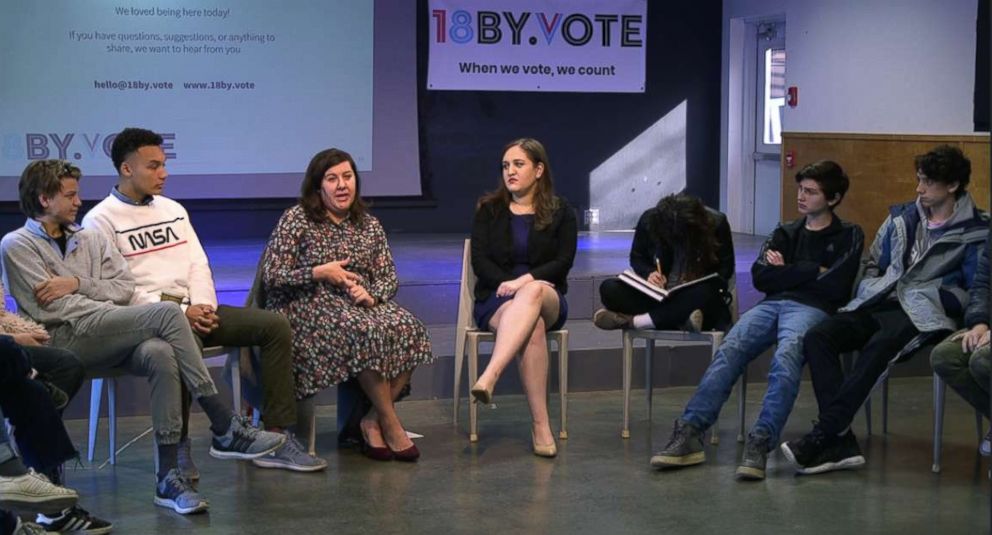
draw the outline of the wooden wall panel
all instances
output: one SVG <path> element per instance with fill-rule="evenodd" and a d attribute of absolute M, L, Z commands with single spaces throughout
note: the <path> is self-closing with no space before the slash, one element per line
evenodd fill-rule
<path fill-rule="evenodd" d="M 913 161 L 915 156 L 926 152 L 940 144 L 958 145 L 971 161 L 972 167 L 971 183 L 968 188 L 979 207 L 989 210 L 989 135 L 908 135 L 783 132 L 782 159 L 781 215 L 784 221 L 797 218 L 795 173 L 807 164 L 823 159 L 830 159 L 840 164 L 851 179 L 851 187 L 836 212 L 841 218 L 860 224 L 866 234 L 867 246 L 873 238 L 878 227 L 885 219 L 889 206 L 914 199 L 917 182 Z M 785 155 L 791 151 L 794 156 L 794 165 L 790 168 L 785 167 Z"/>

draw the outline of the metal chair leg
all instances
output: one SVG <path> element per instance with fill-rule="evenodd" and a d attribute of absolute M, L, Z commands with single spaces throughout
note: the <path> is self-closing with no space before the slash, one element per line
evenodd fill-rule
<path fill-rule="evenodd" d="M 653 398 L 653 366 L 655 342 L 651 339 L 647 339 L 645 347 L 645 387 L 647 406 L 647 418 L 649 425 L 653 420 L 652 414 Z"/>
<path fill-rule="evenodd" d="M 478 362 L 479 344 L 477 339 L 473 338 L 469 344 L 468 353 L 469 363 L 468 361 L 469 384 L 474 385 L 478 379 Z M 470 396 L 469 403 L 469 425 L 470 431 L 469 436 L 470 442 L 478 442 L 478 401 L 472 396 Z"/>
<path fill-rule="evenodd" d="M 932 473 L 939 473 L 941 469 L 942 438 L 945 396 L 946 392 L 946 385 L 942 379 L 935 373 L 933 375 L 933 438 L 933 454 Z"/>
<path fill-rule="evenodd" d="M 888 425 L 888 406 L 889 378 L 888 376 L 883 380 L 882 391 L 882 415 L 883 435 L 887 435 Z"/>
<path fill-rule="evenodd" d="M 711 333 L 711 362 L 715 357 L 720 345 L 722 342 L 722 334 L 715 333 Z M 719 444 L 719 415 L 718 413 L 711 428 L 710 439 L 710 445 L 715 445 Z"/>
<path fill-rule="evenodd" d="M 633 338 L 629 332 L 624 330 L 622 335 L 623 353 L 623 367 L 622 371 L 623 393 L 623 425 L 621 433 L 621 438 L 626 439 L 630 437 L 629 424 L 630 401 L 631 387 L 632 358 L 633 348 Z"/>
<path fill-rule="evenodd" d="M 745 443 L 746 415 L 746 403 L 747 381 L 747 369 L 746 365 L 740 380 L 739 393 L 739 403 L 738 407 L 739 419 L 739 425 L 737 439 L 738 443 Z"/>
<path fill-rule="evenodd" d="M 104 378 L 93 378 L 91 381 L 91 399 L 89 409 L 88 436 L 88 443 L 87 458 L 88 462 L 93 462 L 94 458 L 96 441 L 99 425 L 99 420 L 102 401 L 102 395 L 104 382 Z"/>
<path fill-rule="evenodd" d="M 109 432 L 109 459 L 111 465 L 116 465 L 117 455 L 116 448 L 117 436 L 116 385 L 116 378 L 107 378 L 108 394 L 108 410 Z"/>
<path fill-rule="evenodd" d="M 567 423 L 567 408 L 568 386 L 568 333 L 566 332 L 558 335 L 559 369 L 560 412 L 560 425 L 559 438 L 563 440 L 568 440 Z"/>
<path fill-rule="evenodd" d="M 872 420 L 871 399 L 871 395 L 869 392 L 869 396 L 866 400 L 864 404 L 864 409 L 866 422 L 867 434 L 869 437 L 872 433 Z"/>

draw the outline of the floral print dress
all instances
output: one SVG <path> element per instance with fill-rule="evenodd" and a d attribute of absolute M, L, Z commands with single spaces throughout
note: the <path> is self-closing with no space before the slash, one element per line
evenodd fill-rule
<path fill-rule="evenodd" d="M 382 226 L 376 218 L 367 213 L 359 223 L 348 217 L 338 225 L 330 221 L 313 222 L 298 204 L 284 213 L 270 238 L 262 270 L 266 294 L 266 308 L 286 315 L 293 329 L 294 370 L 299 400 L 367 370 L 375 370 L 390 379 L 417 366 L 434 361 L 428 332 L 424 325 L 409 312 L 392 301 L 398 287 L 395 267 Z M 353 305 L 345 289 L 312 278 L 312 268 L 325 263 L 349 259 L 346 269 L 362 277 L 360 283 L 377 302 L 370 308 Z"/>

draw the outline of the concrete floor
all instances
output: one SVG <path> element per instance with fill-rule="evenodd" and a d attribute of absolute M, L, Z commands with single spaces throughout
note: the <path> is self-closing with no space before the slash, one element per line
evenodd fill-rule
<path fill-rule="evenodd" d="M 405 402 L 399 408 L 407 428 L 427 435 L 416 442 L 424 455 L 418 464 L 376 463 L 350 450 L 337 450 L 332 407 L 321 407 L 318 422 L 318 451 L 331 465 L 325 473 L 301 474 L 255 468 L 248 464 L 209 458 L 206 420 L 194 414 L 194 453 L 203 474 L 200 489 L 211 502 L 209 514 L 184 517 L 153 505 L 152 445 L 148 437 L 139 440 L 119 457 L 118 466 L 67 468 L 68 483 L 81 492 L 83 507 L 116 523 L 116 533 L 150 534 L 194 530 L 198 533 L 480 533 L 485 534 L 602 533 L 988 533 L 990 484 L 986 477 L 988 462 L 977 456 L 974 415 L 958 397 L 948 394 L 942 474 L 931 474 L 931 381 L 925 377 L 892 380 L 888 436 L 880 435 L 880 403 L 876 403 L 875 435 L 866 441 L 862 416 L 854 423 L 869 463 L 863 470 L 797 478 L 778 451 L 771 458 L 766 482 L 738 483 L 732 478 L 740 450 L 733 427 L 734 397 L 726 404 L 719 446 L 708 446 L 705 465 L 673 472 L 653 472 L 646 463 L 652 451 L 665 444 L 671 424 L 694 389 L 683 387 L 655 390 L 654 425 L 647 423 L 643 391 L 634 391 L 631 440 L 620 440 L 621 398 L 620 392 L 579 393 L 569 396 L 569 440 L 560 442 L 560 457 L 551 461 L 530 454 L 527 410 L 522 396 L 496 396 L 497 409 L 480 408 L 480 441 L 472 446 L 467 439 L 467 412 L 457 429 L 450 424 L 450 400 Z M 806 432 L 816 411 L 810 384 L 804 383 L 797 407 L 786 429 L 787 440 Z M 149 425 L 145 416 L 120 419 L 122 443 Z M 748 415 L 752 419 L 759 409 L 764 384 L 749 388 Z M 85 444 L 85 421 L 69 421 L 70 432 L 80 445 Z M 557 428 L 557 402 L 552 402 L 552 420 Z"/>

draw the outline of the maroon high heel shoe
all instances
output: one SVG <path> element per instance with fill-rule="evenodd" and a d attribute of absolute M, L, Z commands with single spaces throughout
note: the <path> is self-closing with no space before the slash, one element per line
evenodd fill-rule
<path fill-rule="evenodd" d="M 404 462 L 416 462 L 420 456 L 420 452 L 414 443 L 409 447 L 400 451 L 394 451 L 389 448 L 387 442 L 387 448 L 394 460 Z"/>
<path fill-rule="evenodd" d="M 394 457 L 394 453 L 389 449 L 388 445 L 383 447 L 376 447 L 371 445 L 365 430 L 361 429 L 363 439 L 362 448 L 362 453 L 369 458 L 378 461 L 391 461 Z"/>

